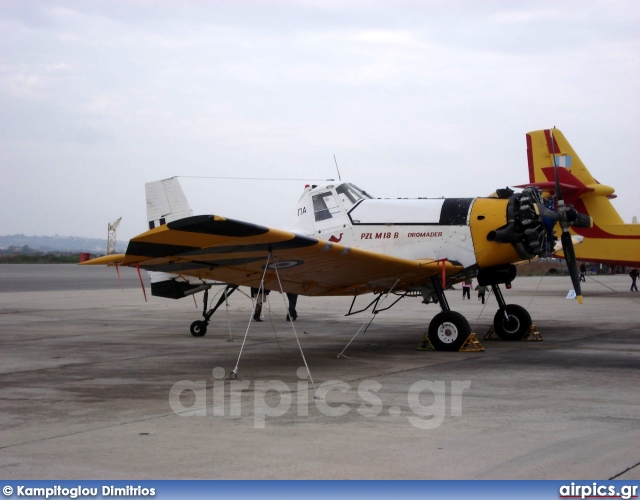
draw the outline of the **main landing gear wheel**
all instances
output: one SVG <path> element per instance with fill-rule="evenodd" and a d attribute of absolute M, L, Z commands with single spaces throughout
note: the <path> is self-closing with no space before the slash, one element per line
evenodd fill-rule
<path fill-rule="evenodd" d="M 504 309 L 499 309 L 496 313 L 494 319 L 494 328 L 497 335 L 500 339 L 510 341 L 520 341 L 529 330 L 532 324 L 531 318 L 527 310 L 516 304 L 507 304 Z M 505 317 L 504 310 L 507 313 L 508 319 Z"/>
<path fill-rule="evenodd" d="M 430 323 L 428 333 L 429 339 L 435 350 L 442 351 L 459 351 L 462 346 L 470 334 L 470 325 L 464 316 L 458 312 L 450 311 L 443 311 L 435 316 Z"/>
<path fill-rule="evenodd" d="M 201 337 L 205 335 L 207 331 L 207 323 L 204 321 L 196 320 L 191 324 L 190 329 L 191 335 L 195 337 Z"/>

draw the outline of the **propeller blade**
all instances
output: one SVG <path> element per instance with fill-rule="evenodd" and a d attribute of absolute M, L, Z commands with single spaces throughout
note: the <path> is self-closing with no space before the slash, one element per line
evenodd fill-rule
<path fill-rule="evenodd" d="M 568 231 L 563 231 L 561 237 L 562 247 L 576 295 L 576 299 L 579 304 L 583 304 L 577 263 L 571 235 Z"/>

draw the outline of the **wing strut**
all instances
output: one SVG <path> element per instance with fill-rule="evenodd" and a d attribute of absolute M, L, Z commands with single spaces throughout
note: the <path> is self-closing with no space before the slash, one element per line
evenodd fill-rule
<path fill-rule="evenodd" d="M 377 314 L 380 310 L 377 309 L 376 308 L 379 301 L 382 295 L 382 292 L 365 310 L 369 308 L 375 302 L 374 310 L 372 312 L 371 319 L 367 322 L 362 325 L 354 335 L 342 351 L 337 356 L 337 358 L 343 357 L 351 359 L 347 356 L 343 354 L 360 332 L 364 329 L 365 333 L 375 318 Z M 382 299 L 384 301 L 389 295 L 393 290 L 399 281 L 399 277 L 392 286 L 386 293 Z M 404 295 L 397 299 L 394 304 L 405 296 Z M 382 310 L 385 310 L 393 306 L 393 303 L 392 305 Z"/>
<path fill-rule="evenodd" d="M 408 291 L 402 294 L 390 305 L 382 309 L 378 309 L 377 306 L 381 298 L 391 292 L 380 292 L 367 306 L 357 311 L 353 311 L 357 295 L 353 297 L 352 303 L 348 311 L 344 316 L 349 316 L 358 314 L 372 308 L 372 312 L 374 315 L 378 313 L 392 308 L 395 304 L 408 295 Z"/>

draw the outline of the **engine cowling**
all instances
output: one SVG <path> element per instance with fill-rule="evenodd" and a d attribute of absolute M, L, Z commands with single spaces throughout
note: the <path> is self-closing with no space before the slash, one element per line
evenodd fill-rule
<path fill-rule="evenodd" d="M 545 204 L 539 187 L 530 187 L 525 189 L 520 193 L 512 195 L 509 199 L 507 207 L 507 224 L 487 234 L 487 240 L 491 242 L 512 244 L 518 255 L 523 259 L 529 260 L 538 257 L 547 257 L 552 255 L 556 238 L 553 231 L 555 221 L 539 214 L 536 204 Z"/>

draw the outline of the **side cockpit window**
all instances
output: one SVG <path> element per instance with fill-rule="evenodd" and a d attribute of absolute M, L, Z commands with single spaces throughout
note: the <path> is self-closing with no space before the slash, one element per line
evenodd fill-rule
<path fill-rule="evenodd" d="M 325 192 L 320 194 L 314 195 L 312 198 L 315 220 L 316 221 L 320 221 L 328 219 L 332 217 L 327 201 L 334 199 L 331 192 Z"/>

